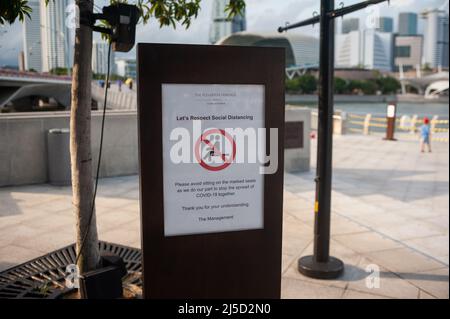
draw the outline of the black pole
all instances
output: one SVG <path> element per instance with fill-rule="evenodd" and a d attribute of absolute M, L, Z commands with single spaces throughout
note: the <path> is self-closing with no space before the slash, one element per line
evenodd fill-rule
<path fill-rule="evenodd" d="M 332 162 L 333 109 L 334 67 L 334 19 L 328 15 L 334 10 L 334 0 L 321 0 L 320 25 L 320 57 L 319 80 L 319 102 L 318 111 L 319 115 L 318 131 L 317 164 L 315 211 L 314 244 L 314 254 L 311 256 L 305 256 L 299 259 L 298 264 L 299 271 L 306 276 L 323 279 L 336 278 L 343 272 L 343 262 L 329 255 L 331 204 Z"/>

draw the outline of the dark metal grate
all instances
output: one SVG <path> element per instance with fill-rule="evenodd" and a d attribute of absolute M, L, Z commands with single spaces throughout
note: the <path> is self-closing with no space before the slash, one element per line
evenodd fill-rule
<path fill-rule="evenodd" d="M 5 298 L 36 298 L 55 299 L 72 290 L 65 286 L 66 269 L 67 265 L 74 263 L 76 257 L 75 244 L 68 246 L 9 269 L 0 273 L 0 299 Z M 123 258 L 129 274 L 123 279 L 125 283 L 142 287 L 141 275 L 142 271 L 141 258 L 141 250 L 136 248 L 129 247 L 100 241 L 99 244 L 100 252 L 107 252 L 115 254 Z"/>

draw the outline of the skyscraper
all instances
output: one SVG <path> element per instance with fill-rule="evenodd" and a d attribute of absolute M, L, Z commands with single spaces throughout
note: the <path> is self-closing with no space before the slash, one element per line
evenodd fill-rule
<path fill-rule="evenodd" d="M 69 31 L 65 24 L 65 10 L 70 0 L 49 1 L 46 6 L 45 1 L 41 0 L 40 5 L 41 42 L 42 46 L 42 69 L 44 72 L 48 72 L 57 67 L 64 68 L 71 67 L 71 62 L 72 58 L 71 53 L 72 51 L 70 46 Z"/>
<path fill-rule="evenodd" d="M 353 31 L 355 31 L 359 30 L 359 19 L 357 18 L 351 18 L 347 19 L 342 20 L 342 24 L 341 29 L 342 27 L 341 33 L 343 34 L 347 34 Z"/>
<path fill-rule="evenodd" d="M 39 0 L 29 0 L 28 5 L 32 10 L 29 17 L 25 17 L 25 20 L 23 24 L 23 40 L 24 62 L 24 66 L 25 70 L 34 70 L 40 72 L 42 71 L 42 58 L 41 49 L 40 6 Z"/>
<path fill-rule="evenodd" d="M 224 37 L 234 33 L 246 30 L 246 25 L 245 12 L 230 19 L 228 17 L 228 13 L 224 11 L 227 5 L 228 5 L 230 0 L 214 0 L 213 4 L 212 19 L 212 24 L 210 30 L 210 38 L 209 36 L 210 43 L 215 43 Z"/>
<path fill-rule="evenodd" d="M 137 75 L 136 70 L 136 60 L 134 59 L 125 58 L 121 58 L 115 60 L 117 74 L 124 77 L 131 78 L 135 79 Z"/>
<path fill-rule="evenodd" d="M 393 19 L 389 17 L 379 17 L 378 25 L 377 30 L 380 32 L 386 32 L 391 33 L 393 32 L 393 28 L 394 22 L 393 24 Z"/>
<path fill-rule="evenodd" d="M 108 65 L 108 43 L 102 42 L 93 41 L 92 54 L 92 71 L 97 74 L 106 74 Z M 114 60 L 114 51 L 111 50 L 111 60 L 110 58 L 111 65 L 110 70 L 112 74 L 115 65 Z"/>
<path fill-rule="evenodd" d="M 449 63 L 449 16 L 446 12 L 438 10 L 424 11 L 421 16 L 426 20 L 424 39 L 424 63 L 433 68 L 440 67 L 448 67 Z"/>
<path fill-rule="evenodd" d="M 417 35 L 418 23 L 418 15 L 415 13 L 407 12 L 403 12 L 399 14 L 398 29 L 398 34 L 401 35 L 406 36 L 410 36 Z"/>
<path fill-rule="evenodd" d="M 396 35 L 394 41 L 394 70 L 397 71 L 401 68 L 399 67 L 402 66 L 404 71 L 414 69 L 422 64 L 423 41 L 423 37 L 420 35 Z"/>
<path fill-rule="evenodd" d="M 388 71 L 392 71 L 393 53 L 393 33 L 382 32 L 372 29 L 365 30 L 353 31 L 349 33 L 336 35 L 335 58 L 336 67 L 349 68 L 361 68 Z"/>

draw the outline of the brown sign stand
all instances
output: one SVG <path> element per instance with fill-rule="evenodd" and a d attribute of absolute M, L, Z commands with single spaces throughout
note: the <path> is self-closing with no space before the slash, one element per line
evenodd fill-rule
<path fill-rule="evenodd" d="M 138 62 L 138 102 L 140 169 L 140 177 L 144 298 L 279 298 L 281 287 L 281 263 L 284 139 L 284 85 L 285 51 L 279 48 L 150 44 L 138 44 L 137 52 Z M 170 137 L 162 135 L 162 83 L 201 84 L 257 84 L 265 86 L 265 128 L 278 128 L 278 171 L 274 174 L 264 176 L 264 229 L 164 237 L 163 166 L 163 139 Z M 270 150 L 268 133 L 266 148 Z"/>
<path fill-rule="evenodd" d="M 388 103 L 386 111 L 387 115 L 386 116 L 387 124 L 386 133 L 386 137 L 382 140 L 395 141 L 397 140 L 394 137 L 396 122 L 397 105 L 393 102 L 389 103 Z"/>

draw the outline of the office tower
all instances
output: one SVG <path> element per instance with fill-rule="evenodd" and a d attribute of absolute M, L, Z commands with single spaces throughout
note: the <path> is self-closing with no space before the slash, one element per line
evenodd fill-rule
<path fill-rule="evenodd" d="M 24 66 L 25 70 L 34 70 L 38 72 L 42 72 L 42 62 L 41 39 L 41 32 L 40 9 L 40 5 L 39 0 L 29 0 L 28 5 L 32 10 L 29 17 L 26 16 L 23 25 L 23 40 L 24 62 Z"/>
<path fill-rule="evenodd" d="M 344 19 L 342 22 L 342 34 L 347 34 L 353 31 L 358 31 L 359 29 L 359 19 L 357 18 L 351 18 L 347 19 Z"/>
<path fill-rule="evenodd" d="M 134 59 L 122 58 L 120 59 L 116 59 L 115 62 L 116 66 L 117 74 L 124 77 L 131 78 L 135 79 L 137 74 L 136 71 L 136 60 Z"/>
<path fill-rule="evenodd" d="M 393 32 L 393 28 L 394 22 L 393 24 L 393 19 L 389 17 L 379 17 L 378 22 L 377 31 L 382 32 L 386 32 L 391 33 Z"/>
<path fill-rule="evenodd" d="M 393 42 L 393 33 L 381 32 L 371 29 L 368 30 L 355 31 L 345 34 L 340 34 L 336 35 L 335 55 L 335 61 L 336 67 L 347 68 L 361 68 L 388 71 L 392 71 L 393 50 L 392 46 Z"/>
<path fill-rule="evenodd" d="M 210 35 L 209 39 L 210 43 L 215 43 L 221 39 L 231 34 L 242 31 L 246 31 L 246 25 L 245 12 L 230 19 L 228 17 L 228 12 L 225 12 L 225 8 L 229 3 L 230 0 L 214 0 L 213 5 L 212 18 L 212 22 L 210 30 Z"/>
<path fill-rule="evenodd" d="M 422 13 L 421 15 L 426 21 L 424 37 L 424 56 L 423 63 L 433 68 L 440 67 L 448 67 L 449 63 L 449 16 L 446 12 L 438 10 L 430 10 Z"/>
<path fill-rule="evenodd" d="M 422 64 L 423 52 L 423 37 L 420 35 L 411 35 L 407 36 L 403 35 L 399 35 L 395 37 L 394 44 L 395 45 L 394 52 L 394 70 L 398 71 L 402 65 L 405 72 L 412 69 L 415 69 Z"/>
<path fill-rule="evenodd" d="M 92 71 L 97 74 L 106 74 L 108 65 L 108 43 L 102 42 L 94 41 L 92 51 Z M 110 69 L 110 73 L 113 73 L 115 64 L 114 59 L 114 51 L 111 50 Z"/>
<path fill-rule="evenodd" d="M 410 36 L 417 35 L 418 23 L 418 15 L 415 13 L 405 12 L 403 12 L 399 14 L 398 28 L 398 34 L 404 36 Z"/>
<path fill-rule="evenodd" d="M 72 53 L 69 36 L 71 34 L 65 24 L 65 11 L 70 0 L 49 1 L 46 6 L 45 1 L 41 0 L 40 3 L 40 13 L 42 53 L 42 69 L 44 72 L 48 72 L 55 68 L 67 68 L 72 66 Z"/>

